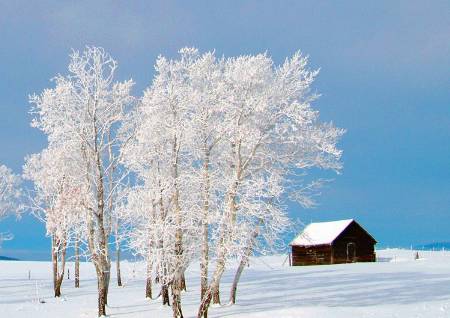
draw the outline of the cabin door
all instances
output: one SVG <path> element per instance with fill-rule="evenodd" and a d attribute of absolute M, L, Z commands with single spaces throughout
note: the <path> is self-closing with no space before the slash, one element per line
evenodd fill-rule
<path fill-rule="evenodd" d="M 356 260 L 356 247 L 355 243 L 351 242 L 349 243 L 347 243 L 347 262 L 355 262 Z"/>

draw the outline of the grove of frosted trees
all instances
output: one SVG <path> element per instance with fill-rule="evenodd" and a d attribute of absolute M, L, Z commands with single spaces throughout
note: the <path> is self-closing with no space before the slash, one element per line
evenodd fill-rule
<path fill-rule="evenodd" d="M 267 54 L 249 55 L 228 58 L 215 56 L 214 52 L 200 53 L 194 48 L 180 49 L 178 57 L 171 59 L 160 56 L 156 61 L 153 81 L 140 97 L 132 96 L 133 80 L 116 81 L 117 62 L 102 48 L 87 46 L 83 52 L 71 52 L 67 73 L 54 77 L 52 87 L 30 97 L 32 124 L 47 136 L 48 146 L 39 153 L 27 156 L 22 176 L 34 184 L 25 204 L 46 226 L 47 234 L 51 239 L 55 297 L 60 296 L 67 250 L 74 249 L 76 263 L 80 254 L 87 255 L 95 268 L 98 285 L 98 316 L 106 315 L 111 267 L 116 266 L 116 281 L 120 286 L 120 252 L 125 246 L 146 262 L 145 284 L 142 294 L 151 301 L 156 298 L 172 308 L 173 317 L 183 317 L 182 300 L 186 288 L 185 273 L 192 266 L 200 266 L 197 316 L 207 318 L 210 303 L 220 303 L 219 285 L 226 269 L 236 263 L 234 279 L 227 304 L 235 303 L 240 277 L 251 255 L 276 250 L 291 222 L 287 214 L 287 203 L 294 200 L 307 208 L 314 203 L 314 188 L 321 182 L 306 175 L 313 169 L 341 171 L 341 152 L 336 145 L 344 131 L 328 123 L 319 122 L 319 113 L 310 106 L 318 96 L 310 90 L 318 71 L 308 69 L 308 59 L 298 52 L 278 66 Z M 8 189 L 16 189 L 17 181 L 7 168 L 0 166 L 0 217 L 18 194 Z M 79 287 L 79 272 L 75 274 Z"/>

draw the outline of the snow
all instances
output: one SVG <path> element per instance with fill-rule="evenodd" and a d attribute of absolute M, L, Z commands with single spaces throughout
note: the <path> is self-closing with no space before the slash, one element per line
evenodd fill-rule
<path fill-rule="evenodd" d="M 238 290 L 237 305 L 210 308 L 210 317 L 248 317 L 252 318 L 287 317 L 341 318 L 354 317 L 400 317 L 437 318 L 450 317 L 450 252 L 419 252 L 421 260 L 414 260 L 415 251 L 409 250 L 388 249 L 376 252 L 381 262 L 298 267 L 283 266 L 285 255 L 252 258 L 249 268 L 245 269 Z M 73 264 L 69 263 L 71 280 L 65 279 L 62 287 L 63 299 L 52 298 L 51 262 L 23 262 L 1 261 L 0 266 L 0 308 L 2 317 L 15 318 L 27 317 L 40 318 L 53 318 L 96 317 L 96 282 L 93 264 L 81 263 L 81 289 L 73 288 Z M 107 311 L 110 317 L 132 318 L 147 317 L 171 317 L 171 309 L 161 305 L 159 300 L 149 301 L 144 298 L 145 282 L 141 275 L 146 271 L 143 263 L 124 262 L 122 268 L 125 287 L 116 287 L 113 278 Z M 198 263 L 188 269 L 187 279 L 188 291 L 183 294 L 183 306 L 185 317 L 195 317 L 199 298 Z M 221 288 L 222 301 L 226 303 L 233 272 L 229 271 L 225 274 Z M 31 269 L 31 280 L 27 278 Z"/>
<path fill-rule="evenodd" d="M 349 226 L 353 219 L 349 219 L 347 220 L 343 220 L 328 222 L 312 223 L 307 226 L 289 245 L 297 245 L 306 246 L 326 244 L 331 244 L 335 240 L 337 236 L 341 233 Z"/>

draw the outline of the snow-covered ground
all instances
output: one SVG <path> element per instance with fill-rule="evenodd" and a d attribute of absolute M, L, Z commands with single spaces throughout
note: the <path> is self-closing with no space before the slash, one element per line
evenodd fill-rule
<path fill-rule="evenodd" d="M 286 256 L 274 256 L 253 258 L 250 267 L 245 270 L 238 291 L 237 304 L 231 307 L 215 307 L 210 310 L 210 317 L 331 317 L 335 318 L 346 317 L 428 317 L 432 318 L 450 317 L 450 252 L 420 252 L 421 260 L 414 260 L 415 251 L 390 249 L 376 252 L 382 261 L 375 263 L 368 263 L 299 267 L 289 267 L 283 264 Z M 0 261 L 0 316 L 11 318 L 96 317 L 96 282 L 92 265 L 84 262 L 81 267 L 81 288 L 77 289 L 73 288 L 73 264 L 69 263 L 72 280 L 65 280 L 62 287 L 63 299 L 52 298 L 51 264 L 47 262 L 22 262 Z M 161 305 L 159 300 L 151 301 L 144 299 L 144 290 L 143 267 L 141 263 L 123 262 L 123 271 L 124 287 L 116 287 L 113 279 L 107 311 L 111 317 L 171 317 L 170 309 Z M 187 277 L 188 291 L 183 294 L 183 306 L 185 317 L 194 317 L 197 309 L 199 283 L 197 266 L 192 266 Z M 228 297 L 230 283 L 233 273 L 229 272 L 224 277 L 221 296 L 224 304 Z M 31 279 L 27 278 L 31 270 Z"/>

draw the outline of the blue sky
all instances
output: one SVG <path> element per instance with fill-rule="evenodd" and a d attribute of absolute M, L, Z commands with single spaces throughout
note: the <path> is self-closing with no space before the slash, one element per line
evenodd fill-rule
<path fill-rule="evenodd" d="M 340 145 L 344 152 L 344 172 L 323 191 L 317 208 L 308 211 L 292 206 L 289 213 L 305 222 L 346 218 L 355 218 L 375 236 L 382 246 L 406 246 L 434 241 L 450 241 L 450 1 L 380 1 L 372 2 L 350 1 L 177 1 L 12 1 L 0 0 L 0 162 L 9 166 L 19 174 L 26 154 L 40 151 L 45 145 L 45 137 L 29 126 L 28 95 L 50 86 L 49 79 L 66 69 L 70 48 L 81 49 L 86 45 L 104 46 L 119 62 L 119 79 L 133 78 L 136 82 L 135 94 L 139 95 L 153 77 L 153 63 L 159 54 L 173 56 L 182 46 L 195 46 L 203 51 L 215 49 L 218 55 L 250 54 L 267 51 L 278 63 L 299 49 L 310 56 L 311 67 L 322 69 L 314 87 L 323 96 L 314 104 L 324 119 L 348 130 Z M 4 244 L 2 254 L 34 259 L 47 257 L 49 245 L 43 226 L 26 215 L 20 223 L 11 218 L 0 223 L 0 231 L 8 230 L 14 233 L 15 239 Z"/>

